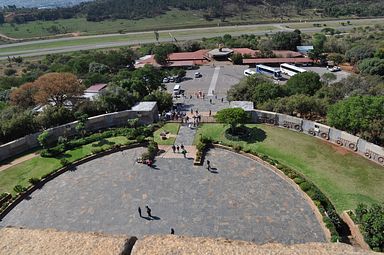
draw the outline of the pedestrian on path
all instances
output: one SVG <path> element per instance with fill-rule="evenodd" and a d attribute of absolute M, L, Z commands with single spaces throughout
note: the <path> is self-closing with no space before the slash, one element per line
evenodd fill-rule
<path fill-rule="evenodd" d="M 174 144 L 173 143 L 172 148 L 174 154 L 176 150 L 176 148 Z"/>
<path fill-rule="evenodd" d="M 212 113 L 210 109 L 209 112 L 209 117 L 210 117 Z"/>
<path fill-rule="evenodd" d="M 207 169 L 210 170 L 211 166 L 210 167 L 210 162 L 211 161 L 207 160 Z"/>
<path fill-rule="evenodd" d="M 142 212 L 140 207 L 138 207 L 138 212 L 141 219 L 142 217 Z"/>
<path fill-rule="evenodd" d="M 184 157 L 185 159 L 186 157 L 186 155 L 187 151 L 183 149 L 182 152 L 182 153 Z"/>
<path fill-rule="evenodd" d="M 224 98 L 221 98 L 221 103 L 223 103 Z"/>
<path fill-rule="evenodd" d="M 152 218 L 151 211 L 151 210 L 148 205 L 146 205 L 146 209 L 148 216 L 148 217 Z"/>
<path fill-rule="evenodd" d="M 193 110 L 192 107 L 190 111 L 191 113 L 192 114 L 193 114 Z"/>
<path fill-rule="evenodd" d="M 175 233 L 174 229 L 172 227 L 171 229 L 171 234 L 174 235 Z"/>
<path fill-rule="evenodd" d="M 180 146 L 181 150 L 184 150 L 184 145 L 182 143 Z"/>
<path fill-rule="evenodd" d="M 210 104 L 212 104 L 212 99 L 209 100 Z"/>
<path fill-rule="evenodd" d="M 177 152 L 180 153 L 180 148 L 178 144 L 176 147 Z"/>

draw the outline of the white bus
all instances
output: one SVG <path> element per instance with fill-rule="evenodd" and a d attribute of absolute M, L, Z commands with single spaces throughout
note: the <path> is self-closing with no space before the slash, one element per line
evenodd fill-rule
<path fill-rule="evenodd" d="M 271 76 L 274 78 L 272 79 L 280 80 L 282 78 L 281 71 L 282 70 L 278 69 L 264 65 L 263 65 L 259 64 L 261 65 L 256 65 L 256 72 L 259 73 Z"/>
<path fill-rule="evenodd" d="M 308 71 L 304 69 L 296 66 L 285 63 L 284 63 L 280 65 L 280 69 L 282 73 L 287 75 L 289 76 L 293 76 L 298 73 L 302 73 Z"/>
<path fill-rule="evenodd" d="M 255 72 L 257 71 L 254 71 L 250 69 L 246 69 L 245 71 L 244 69 L 244 75 L 246 76 L 250 76 L 257 73 Z"/>

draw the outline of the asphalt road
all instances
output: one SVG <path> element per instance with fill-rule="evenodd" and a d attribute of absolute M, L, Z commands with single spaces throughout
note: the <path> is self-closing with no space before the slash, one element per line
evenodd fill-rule
<path fill-rule="evenodd" d="M 110 34 L 102 35 L 84 36 L 54 39 L 31 41 L 4 45 L 0 45 L 0 60 L 7 59 L 8 56 L 17 56 L 26 57 L 39 56 L 48 54 L 69 52 L 83 50 L 87 50 L 103 48 L 108 48 L 126 46 L 149 43 L 154 43 L 156 39 L 130 40 L 119 42 L 114 42 L 112 37 L 134 35 L 153 34 L 153 31 L 129 33 L 123 35 L 119 34 Z M 272 34 L 283 31 L 292 31 L 293 29 L 284 27 L 296 24 L 294 23 L 273 23 L 269 24 L 261 24 L 253 25 L 235 26 L 200 28 L 165 30 L 160 32 L 165 33 L 188 33 L 185 35 L 177 35 L 177 40 L 191 40 L 218 36 L 217 30 L 223 29 L 223 33 L 227 33 L 236 36 L 244 34 L 244 28 L 255 29 L 259 29 L 266 26 L 274 26 L 276 29 L 259 30 L 251 33 L 257 35 Z M 52 43 L 66 41 L 70 42 L 76 40 L 99 38 L 107 38 L 111 37 L 111 42 L 95 43 L 90 43 L 82 45 L 57 47 L 38 47 L 38 44 Z M 36 43 L 37 49 L 25 50 L 10 52 L 1 52 L 2 49 L 13 47 L 29 45 L 32 45 Z M 303 32 L 308 33 L 318 32 L 321 31 L 324 27 L 313 27 L 309 28 L 305 28 L 299 29 Z M 352 30 L 355 26 L 350 26 L 332 27 L 335 29 L 342 31 Z M 170 38 L 160 38 L 160 42 L 169 42 L 173 40 Z M 208 33 L 206 32 L 215 28 L 216 32 Z M 384 20 L 379 18 L 377 19 L 368 19 L 365 21 L 376 20 Z M 338 22 L 345 22 L 348 20 L 338 20 Z M 242 28 L 240 33 L 235 31 Z M 204 36 L 198 32 L 204 32 Z M 321 21 L 322 24 L 328 21 Z"/>

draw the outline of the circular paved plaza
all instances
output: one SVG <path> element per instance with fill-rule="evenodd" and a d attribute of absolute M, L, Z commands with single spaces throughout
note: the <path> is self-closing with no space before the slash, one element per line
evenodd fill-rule
<path fill-rule="evenodd" d="M 155 170 L 144 165 L 135 163 L 135 159 L 140 156 L 144 149 L 138 148 L 109 155 L 84 164 L 71 171 L 65 173 L 44 185 L 42 189 L 34 192 L 29 200 L 25 200 L 18 205 L 0 222 L 1 226 L 11 225 L 32 228 L 53 228 L 72 231 L 92 231 L 133 235 L 139 237 L 148 234 L 169 234 L 171 228 L 175 228 L 175 233 L 182 235 L 221 237 L 251 241 L 258 243 L 272 242 L 295 243 L 325 241 L 325 235 L 313 212 L 301 193 L 274 172 L 248 158 L 220 149 L 211 150 L 206 158 L 210 160 L 214 173 L 201 166 L 193 166 L 192 160 L 158 158 Z M 150 220 L 139 217 L 137 209 L 140 205 L 146 217 L 145 205 L 150 205 L 154 219 Z"/>

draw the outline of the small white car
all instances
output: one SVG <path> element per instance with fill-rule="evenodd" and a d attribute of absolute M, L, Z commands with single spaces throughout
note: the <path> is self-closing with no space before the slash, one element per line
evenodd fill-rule
<path fill-rule="evenodd" d="M 168 77 L 164 77 L 166 78 L 163 78 L 162 82 L 164 83 L 168 83 L 169 82 L 169 78 Z"/>
<path fill-rule="evenodd" d="M 341 71 L 341 68 L 337 66 L 335 66 L 333 67 L 328 69 L 332 72 L 336 72 Z"/>
<path fill-rule="evenodd" d="M 256 72 L 256 71 L 250 69 L 246 69 L 245 71 L 244 69 L 244 75 L 246 76 L 250 76 L 257 73 Z"/>
<path fill-rule="evenodd" d="M 195 75 L 194 73 L 195 78 L 199 78 L 203 76 L 202 75 L 200 72 L 195 72 Z"/>

